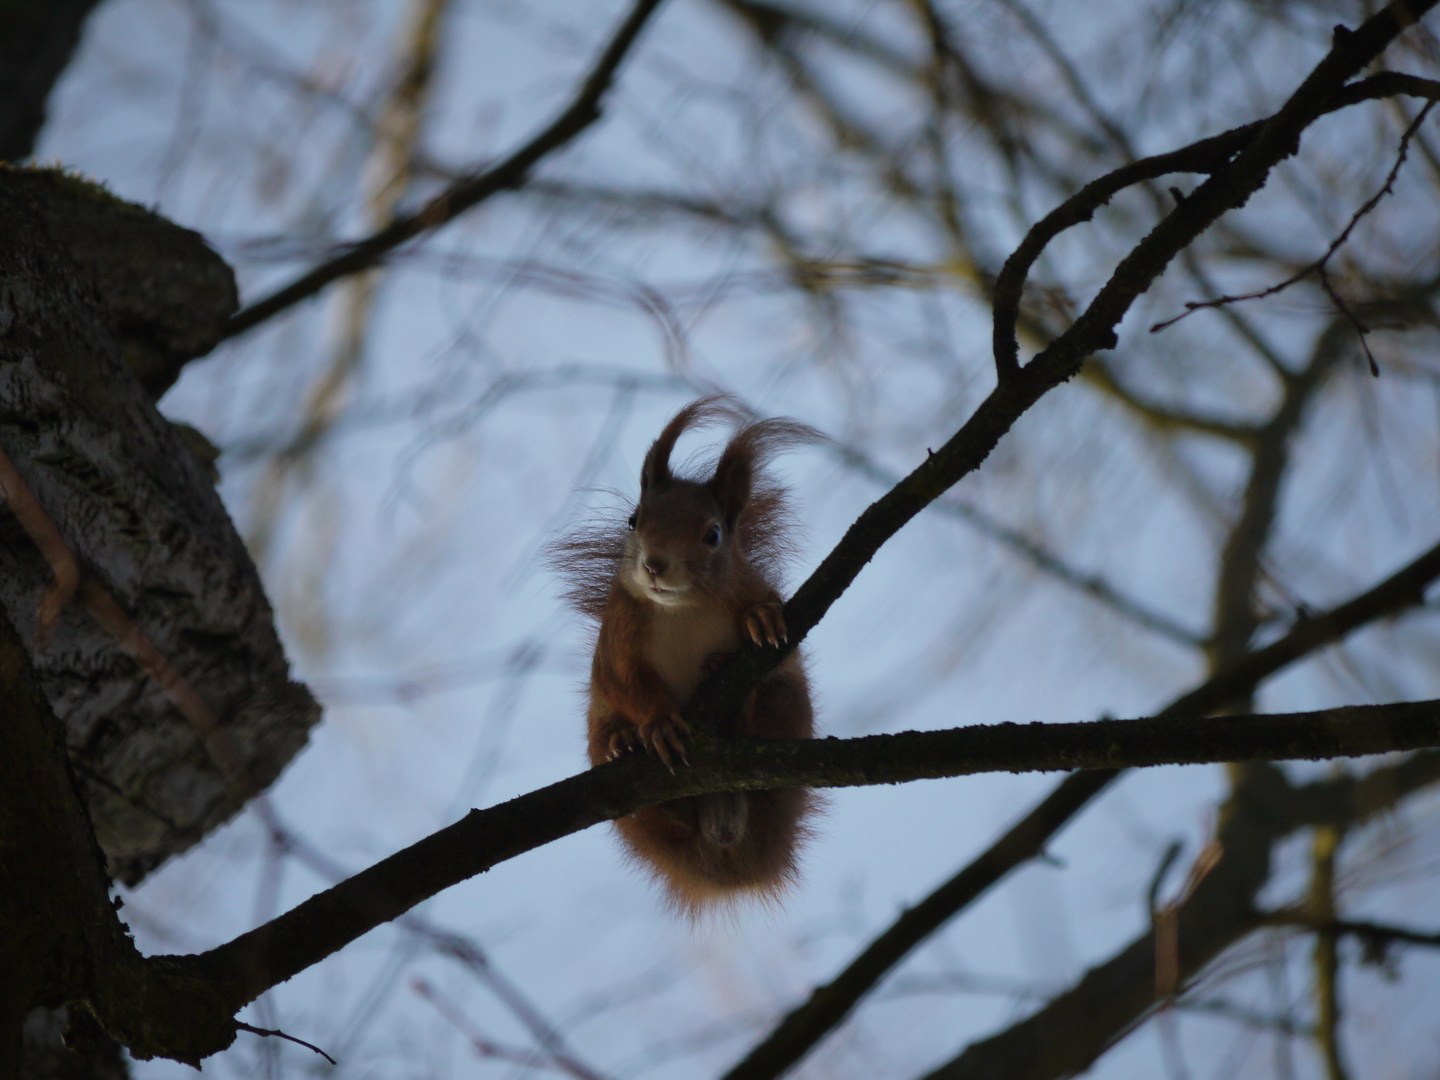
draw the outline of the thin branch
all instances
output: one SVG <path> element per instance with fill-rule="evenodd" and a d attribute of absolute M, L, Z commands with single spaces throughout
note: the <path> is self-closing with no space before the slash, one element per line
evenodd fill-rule
<path fill-rule="evenodd" d="M 1020 0 L 1002 0 L 1013 12 L 1061 73 L 1073 96 L 1122 156 L 1126 164 L 1132 164 L 1139 158 L 1129 137 L 1102 109 L 1076 67 L 1041 21 Z M 1266 362 L 1276 372 L 1284 376 L 1284 366 L 1273 349 L 1238 311 L 1226 307 L 1222 313 L 1232 327 Z M 1187 249 L 1181 256 L 1182 263 L 1189 276 L 1207 293 L 1214 294 L 1217 290 L 1213 288 L 1193 249 Z M 1158 184 L 1146 180 L 1144 187 L 1158 211 L 1163 213 L 1171 205 L 1164 200 L 1173 197 L 1171 192 L 1163 192 Z"/>
<path fill-rule="evenodd" d="M 1157 906 L 1153 898 L 1150 912 L 1154 937 L 1155 967 L 1155 992 L 1168 1008 L 1179 991 L 1181 969 L 1180 965 L 1179 924 L 1181 912 L 1205 878 L 1219 863 L 1224 853 L 1219 839 L 1212 838 L 1202 849 L 1190 869 L 1179 893 L 1167 903 Z"/>
<path fill-rule="evenodd" d="M 903 50 L 896 48 L 879 37 L 865 33 L 858 20 L 848 19 L 842 22 L 824 13 L 824 9 L 807 10 L 782 6 L 763 0 L 722 0 L 737 16 L 748 21 L 762 38 L 772 38 L 785 29 L 812 35 L 830 45 L 847 51 L 870 62 L 891 73 L 912 78 L 917 73 L 914 59 Z"/>
<path fill-rule="evenodd" d="M 1359 938 L 1368 950 L 1381 951 L 1389 942 L 1440 949 L 1440 932 L 1424 932 L 1401 927 L 1364 921 L 1342 920 L 1336 919 L 1319 929 Z"/>
<path fill-rule="evenodd" d="M 277 1029 L 269 1029 L 257 1027 L 237 1020 L 235 1024 L 237 1030 L 248 1032 L 265 1037 L 275 1037 L 292 1042 L 309 1049 L 323 1058 L 333 1066 L 337 1066 L 338 1062 L 322 1049 L 313 1044 Z"/>
<path fill-rule="evenodd" d="M 267 465 L 252 494 L 251 524 L 245 543 L 258 566 L 266 563 L 287 496 L 309 486 L 316 478 L 312 453 L 342 416 L 351 389 L 366 361 L 366 341 L 379 284 L 379 271 L 371 270 L 353 275 L 341 293 L 342 316 L 328 364 L 307 386 L 300 428 L 287 445 Z M 414 152 L 420 136 L 425 108 L 434 77 L 450 0 L 411 0 L 395 76 L 373 127 L 373 141 L 364 172 L 364 207 L 368 229 L 379 230 L 393 224 L 401 198 L 408 191 L 414 170 Z M 300 548 L 312 576 L 331 563 L 331 540 L 321 539 Z M 324 622 L 313 609 L 299 612 L 295 622 L 301 625 Z M 317 585 L 304 591 L 311 596 L 324 592 Z"/>
<path fill-rule="evenodd" d="M 1317 932 L 1327 932 L 1354 937 L 1361 941 L 1368 960 L 1383 955 L 1389 945 L 1395 943 L 1430 948 L 1440 948 L 1440 932 L 1432 932 L 1369 921 L 1332 919 L 1318 923 L 1313 913 L 1297 908 L 1286 908 L 1264 913 L 1259 920 L 1266 925 L 1296 927 Z"/>
<path fill-rule="evenodd" d="M 948 493 L 930 505 L 933 511 L 960 521 L 1060 583 L 1087 596 L 1135 624 L 1185 646 L 1197 647 L 1205 645 L 1204 636 L 1127 594 L 1098 574 L 1073 565 L 1054 551 L 972 503 Z M 890 488 L 899 482 L 899 477 L 879 464 L 856 445 L 831 440 L 823 448 L 851 470 Z"/>
<path fill-rule="evenodd" d="M 1282 482 L 1291 459 L 1291 443 L 1315 394 L 1346 354 L 1344 332 L 1333 323 L 1320 334 L 1305 369 L 1284 383 L 1282 399 L 1249 445 L 1251 464 L 1239 514 L 1231 527 L 1222 550 L 1214 590 L 1214 612 L 1210 638 L 1210 662 L 1218 668 L 1226 667 L 1246 652 L 1260 622 L 1255 601 L 1263 551 L 1270 536 L 1279 504 Z"/>
<path fill-rule="evenodd" d="M 1143 420 L 1160 430 L 1182 430 L 1210 436 L 1242 445 L 1250 445 L 1258 433 L 1258 425 L 1192 411 L 1186 411 L 1149 400 L 1122 384 L 1108 364 L 1098 357 L 1092 357 L 1087 362 L 1082 372 L 1087 381 L 1135 412 Z"/>
<path fill-rule="evenodd" d="M 1216 308 L 1248 300 L 1268 298 L 1286 290 L 1312 274 L 1317 275 L 1325 292 L 1354 326 L 1359 335 L 1373 374 L 1379 376 L 1378 368 L 1366 342 L 1369 328 L 1360 323 L 1335 291 L 1328 275 L 1328 263 L 1346 242 L 1360 221 L 1374 211 L 1384 197 L 1393 193 L 1393 186 L 1408 155 L 1409 147 L 1421 124 L 1435 104 L 1433 99 L 1428 101 L 1401 136 L 1395 162 L 1381 187 L 1355 211 L 1350 220 L 1321 256 L 1282 281 L 1263 289 L 1243 294 L 1227 294 L 1204 301 L 1189 301 L 1181 314 L 1153 324 L 1149 329 L 1153 333 L 1163 330 L 1201 310 Z"/>
<path fill-rule="evenodd" d="M 545 1059 L 556 1062 L 562 1069 L 584 1080 L 601 1080 L 600 1074 L 581 1060 L 553 1024 L 520 986 L 500 969 L 486 950 L 475 940 L 439 925 L 412 911 L 395 920 L 395 925 L 429 945 L 437 953 L 458 962 L 492 993 L 530 1033 L 543 1049 Z M 309 869 L 333 882 L 342 882 L 351 874 L 336 861 L 287 826 L 270 806 L 262 801 L 259 805 L 260 814 L 274 844 L 295 857 Z"/>
<path fill-rule="evenodd" d="M 578 1070 L 565 1060 L 546 1053 L 498 1043 L 477 1031 L 456 1005 L 437 991 L 425 979 L 415 978 L 410 983 L 412 991 L 428 1003 L 466 1039 L 477 1057 L 508 1062 L 530 1068 L 546 1068 L 573 1076 L 580 1080 L 604 1080 L 597 1074 L 588 1070 Z"/>
<path fill-rule="evenodd" d="M 575 139 L 602 115 L 602 101 L 620 65 L 661 0 L 638 0 L 566 109 L 542 131 L 508 157 L 486 169 L 461 178 L 415 213 L 397 217 L 391 224 L 364 239 L 347 245 L 342 253 L 308 271 L 297 280 L 235 314 L 229 321 L 223 336 L 233 338 L 316 293 L 335 280 L 374 266 L 388 253 L 413 238 L 437 228 L 498 193 L 519 187 L 542 159 Z"/>
<path fill-rule="evenodd" d="M 1201 192 L 1210 189 L 1214 180 L 1258 144 L 1262 132 L 1281 120 L 1296 101 L 1304 102 L 1309 79 L 1280 113 L 1196 142 L 1175 151 L 1138 160 L 1093 181 L 1035 224 L 1002 268 L 995 285 L 993 344 L 997 368 L 1003 381 L 1019 368 L 1016 330 L 1022 290 L 1031 268 L 1046 246 L 1062 232 L 1091 219 L 1096 211 L 1126 187 L 1179 172 L 1208 174 L 1212 177 L 1166 220 L 1173 221 Z M 1311 114 L 1303 126 L 1324 115 L 1367 100 L 1404 95 L 1440 100 L 1440 82 L 1397 73 L 1383 73 L 1335 90 L 1319 109 L 1309 102 L 1305 111 Z M 1379 17 L 1399 19 L 1390 6 Z M 1362 33 L 1358 31 L 1340 40 L 1347 45 Z M 1417 6 L 1414 20 L 1431 5 Z M 1329 56 L 1335 57 L 1342 47 L 1338 44 Z M 1413 16 L 1403 16 L 1407 24 Z"/>

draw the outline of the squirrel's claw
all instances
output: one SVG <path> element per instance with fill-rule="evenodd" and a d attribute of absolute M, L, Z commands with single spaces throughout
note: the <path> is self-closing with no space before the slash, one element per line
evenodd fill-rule
<path fill-rule="evenodd" d="M 672 713 L 667 716 L 643 725 L 637 731 L 638 738 L 649 751 L 657 756 L 673 774 L 675 770 L 675 759 L 688 766 L 688 756 L 681 736 L 689 734 L 688 724 L 678 713 Z"/>
<path fill-rule="evenodd" d="M 613 761 L 641 747 L 643 743 L 639 731 L 633 727 L 615 732 L 610 738 L 608 748 L 608 759 Z"/>
<path fill-rule="evenodd" d="M 752 607 L 745 613 L 743 624 L 748 635 L 757 646 L 768 644 L 773 647 L 779 647 L 782 642 L 789 642 L 781 603 L 777 600 L 763 602 Z"/>

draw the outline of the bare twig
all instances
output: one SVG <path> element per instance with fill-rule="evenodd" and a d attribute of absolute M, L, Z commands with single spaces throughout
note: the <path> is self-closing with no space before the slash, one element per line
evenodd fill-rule
<path fill-rule="evenodd" d="M 1291 785 L 1279 769 L 1259 768 L 1243 772 L 1219 819 L 1219 835 L 1226 853 L 1181 912 L 1180 932 L 1182 978 L 1188 978 L 1264 923 L 1254 908 L 1254 898 L 1270 878 L 1274 847 L 1297 830 L 1316 824 L 1315 816 L 1357 827 L 1394 807 L 1406 796 L 1440 782 L 1440 753 L 1432 749 L 1395 764 L 1379 765 L 1358 780 L 1378 796 L 1367 801 L 1355 798 L 1355 777 L 1338 776 L 1299 786 Z M 964 1052 L 928 1074 L 926 1080 L 957 1080 L 961 1077 L 1002 1076 L 1009 1080 L 1052 1080 L 1081 1073 L 1155 1007 L 1153 935 L 1146 931 L 1091 969 L 1073 985 L 1035 1013 L 989 1037 L 971 1044 Z"/>
<path fill-rule="evenodd" d="M 235 1021 L 236 1030 L 244 1031 L 266 1037 L 274 1037 L 293 1042 L 309 1049 L 325 1059 L 331 1066 L 335 1066 L 339 1063 L 322 1049 L 313 1044 L 277 1029 L 269 1029 L 257 1027 L 241 1021 Z"/>
<path fill-rule="evenodd" d="M 1424 931 L 1371 921 L 1334 919 L 1318 923 L 1313 913 L 1303 908 L 1285 908 L 1265 913 L 1259 919 L 1265 925 L 1296 927 L 1317 932 L 1324 931 L 1354 937 L 1362 943 L 1368 958 L 1379 958 L 1391 944 L 1401 944 L 1429 948 L 1440 948 L 1440 932 Z"/>
<path fill-rule="evenodd" d="M 1212 839 L 1201 851 L 1192 865 L 1177 896 L 1163 905 L 1155 906 L 1152 900 L 1152 917 L 1155 939 L 1155 988 L 1157 997 L 1168 1002 L 1175 997 L 1179 989 L 1181 976 L 1179 938 L 1179 920 L 1181 911 L 1203 881 L 1219 862 L 1223 855 L 1223 847 L 1218 839 Z"/>
<path fill-rule="evenodd" d="M 1127 594 L 1100 575 L 1075 566 L 1053 550 L 971 502 L 950 493 L 932 503 L 933 511 L 960 521 L 1020 559 L 1052 577 L 1061 584 L 1084 594 L 1116 614 L 1150 631 L 1183 645 L 1200 646 L 1204 644 L 1204 636 Z M 825 444 L 825 450 L 847 467 L 864 476 L 886 486 L 894 486 L 901 477 L 882 466 L 857 446 L 832 440 Z"/>
<path fill-rule="evenodd" d="M 1181 314 L 1154 324 L 1149 328 L 1152 333 L 1165 329 L 1201 310 L 1217 308 L 1243 301 L 1266 298 L 1284 291 L 1312 274 L 1316 275 L 1324 291 L 1355 328 L 1373 375 L 1378 376 L 1379 370 L 1366 340 L 1369 330 L 1355 315 L 1335 290 L 1328 272 L 1328 263 L 1346 242 L 1360 221 L 1374 211 L 1383 198 L 1393 193 L 1393 186 L 1408 155 L 1409 147 L 1421 124 L 1436 102 L 1429 99 L 1401 136 L 1395 162 L 1381 187 L 1355 211 L 1350 220 L 1321 256 L 1285 279 L 1264 289 L 1244 294 L 1228 294 L 1208 300 L 1187 302 Z"/>
<path fill-rule="evenodd" d="M 993 344 L 997 367 L 1003 379 L 1019 367 L 1016 328 L 1025 278 L 1045 247 L 1061 232 L 1089 220 L 1098 209 L 1126 187 L 1177 172 L 1191 172 L 1215 175 L 1229 166 L 1280 114 L 1263 121 L 1256 121 L 1168 153 L 1138 160 L 1090 183 L 1034 225 L 1014 253 L 1006 261 L 995 283 Z M 1314 118 L 1361 102 L 1401 94 L 1440 100 L 1440 82 L 1386 72 L 1337 89 L 1321 107 L 1314 110 Z"/>
<path fill-rule="evenodd" d="M 395 925 L 428 945 L 438 953 L 455 961 L 467 970 L 498 999 L 531 1034 L 543 1050 L 544 1055 L 575 1075 L 593 1079 L 600 1074 L 581 1060 L 556 1028 L 524 990 L 498 967 L 483 946 L 471 938 L 446 928 L 412 911 L 395 920 Z M 296 858 L 309 869 L 334 883 L 346 880 L 352 874 L 337 861 L 286 825 L 262 797 L 258 802 L 260 817 L 271 834 L 272 844 Z"/>

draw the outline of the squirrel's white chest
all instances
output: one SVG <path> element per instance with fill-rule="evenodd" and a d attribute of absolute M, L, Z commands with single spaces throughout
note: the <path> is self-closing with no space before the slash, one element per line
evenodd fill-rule
<path fill-rule="evenodd" d="M 708 657 L 738 650 L 740 643 L 734 617 L 721 609 L 698 605 L 693 607 L 657 608 L 652 618 L 646 648 L 646 659 L 662 680 L 678 705 L 684 705 L 694 693 L 700 683 L 703 666 Z"/>

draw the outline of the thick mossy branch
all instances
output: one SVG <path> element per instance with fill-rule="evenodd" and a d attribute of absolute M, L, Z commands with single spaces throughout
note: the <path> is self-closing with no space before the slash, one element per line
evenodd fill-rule
<path fill-rule="evenodd" d="M 38 234 L 66 262 L 68 271 L 89 287 L 101 320 L 120 345 L 123 359 L 153 400 L 175 382 L 185 362 L 209 352 L 220 341 L 227 320 L 238 307 L 238 293 L 232 271 L 199 234 L 112 194 L 103 184 L 60 167 L 24 168 L 0 166 L 0 185 L 5 203 L 26 217 L 26 232 Z M 33 316 L 34 301 L 23 295 L 23 284 L 7 281 L 9 296 L 0 295 L 0 335 L 5 334 L 7 316 L 19 320 Z M 11 257 L 3 262 L 6 271 L 17 264 Z"/>

